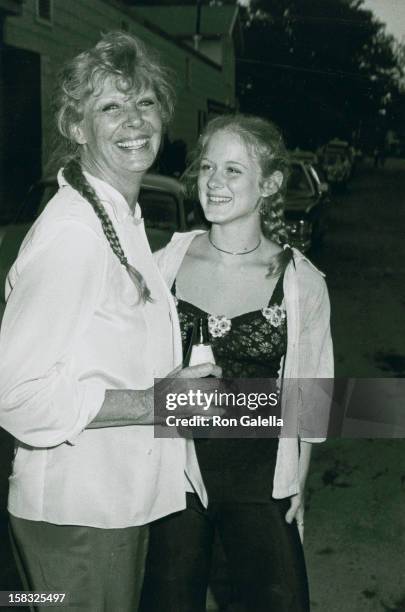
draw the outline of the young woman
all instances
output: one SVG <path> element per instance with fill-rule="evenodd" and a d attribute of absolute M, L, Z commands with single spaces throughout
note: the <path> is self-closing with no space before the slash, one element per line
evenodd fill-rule
<path fill-rule="evenodd" d="M 310 457 L 311 444 L 324 428 L 327 417 L 325 402 L 314 403 L 310 385 L 292 383 L 291 379 L 331 378 L 334 372 L 329 322 L 329 300 L 323 276 L 299 252 L 286 246 L 286 230 L 283 218 L 283 193 L 288 173 L 288 159 L 281 135 L 274 125 L 260 118 L 236 115 L 216 118 L 208 124 L 199 141 L 189 176 L 197 178 L 199 198 L 207 220 L 212 224 L 209 231 L 175 235 L 171 243 L 157 255 L 162 272 L 177 298 L 184 345 L 197 318 L 207 317 L 215 356 L 225 378 L 283 378 L 282 415 L 289 424 L 296 422 L 297 436 L 277 439 L 195 439 L 197 455 L 209 498 L 208 508 L 204 509 L 194 492 L 189 492 L 187 510 L 153 523 L 142 602 L 144 611 L 204 612 L 214 533 L 219 532 L 227 560 L 235 609 L 247 611 L 305 612 L 310 608 L 302 544 L 304 513 L 303 495 Z"/>

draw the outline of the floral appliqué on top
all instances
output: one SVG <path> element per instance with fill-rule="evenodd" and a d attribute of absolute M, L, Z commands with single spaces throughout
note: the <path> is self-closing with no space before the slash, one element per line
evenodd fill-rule
<path fill-rule="evenodd" d="M 224 337 L 231 329 L 232 325 L 232 320 L 223 315 L 208 315 L 208 326 L 210 335 L 214 338 Z M 282 324 L 286 317 L 286 312 L 280 305 L 272 305 L 262 309 L 261 312 L 264 317 L 269 323 L 272 326 L 277 328 Z M 178 302 L 176 298 L 176 306 Z"/>
<path fill-rule="evenodd" d="M 281 359 L 285 353 L 287 346 L 287 319 L 286 312 L 283 306 L 283 288 L 282 280 L 280 276 L 267 307 L 246 313 L 230 318 L 223 316 L 213 315 L 182 299 L 178 299 L 178 309 L 182 340 L 184 354 L 186 354 L 191 340 L 192 332 L 198 318 L 204 315 L 207 319 L 208 326 L 216 361 L 222 368 L 224 378 L 278 378 Z"/>
<path fill-rule="evenodd" d="M 231 320 L 223 315 L 218 316 L 214 315 L 208 315 L 208 327 L 210 335 L 215 338 L 221 337 L 230 331 L 232 325 Z"/>
<path fill-rule="evenodd" d="M 261 312 L 268 322 L 274 327 L 278 327 L 282 324 L 286 317 L 285 309 L 278 305 L 274 305 L 263 308 Z"/>

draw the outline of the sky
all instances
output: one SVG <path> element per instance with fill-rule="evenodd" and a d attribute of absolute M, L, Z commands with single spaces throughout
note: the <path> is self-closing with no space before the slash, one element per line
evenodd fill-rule
<path fill-rule="evenodd" d="M 378 19 L 387 24 L 387 31 L 395 36 L 400 41 L 402 40 L 405 44 L 405 0 L 364 0 L 364 7 L 372 10 Z"/>
<path fill-rule="evenodd" d="M 376 16 L 379 20 L 386 24 L 388 32 L 396 37 L 400 41 L 405 42 L 405 0 L 364 0 L 364 7 L 370 9 Z M 250 4 L 250 0 L 238 0 L 239 4 L 246 6 Z"/>

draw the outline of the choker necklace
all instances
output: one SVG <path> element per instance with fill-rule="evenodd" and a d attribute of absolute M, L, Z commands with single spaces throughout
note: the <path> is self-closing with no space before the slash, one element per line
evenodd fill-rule
<path fill-rule="evenodd" d="M 250 250 L 241 252 L 234 252 L 226 250 L 220 248 L 214 244 L 211 238 L 210 233 L 208 233 L 208 238 L 211 245 L 217 250 L 224 253 L 232 255 L 243 255 L 251 253 L 257 250 L 261 244 L 261 238 L 260 238 L 258 243 L 255 247 Z"/>

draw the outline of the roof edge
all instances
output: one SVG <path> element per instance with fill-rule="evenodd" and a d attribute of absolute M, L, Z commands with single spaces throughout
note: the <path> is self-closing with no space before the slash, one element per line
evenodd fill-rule
<path fill-rule="evenodd" d="M 18 16 L 22 14 L 23 0 L 0 0 L 0 12 L 4 12 L 7 16 Z"/>
<path fill-rule="evenodd" d="M 199 60 L 220 72 L 222 69 L 221 65 L 220 65 L 215 62 L 186 44 L 173 38 L 170 34 L 138 13 L 135 8 L 129 8 L 125 6 L 118 0 L 101 0 L 105 3 L 116 8 L 135 22 L 168 41 L 179 48 L 193 56 Z"/>

